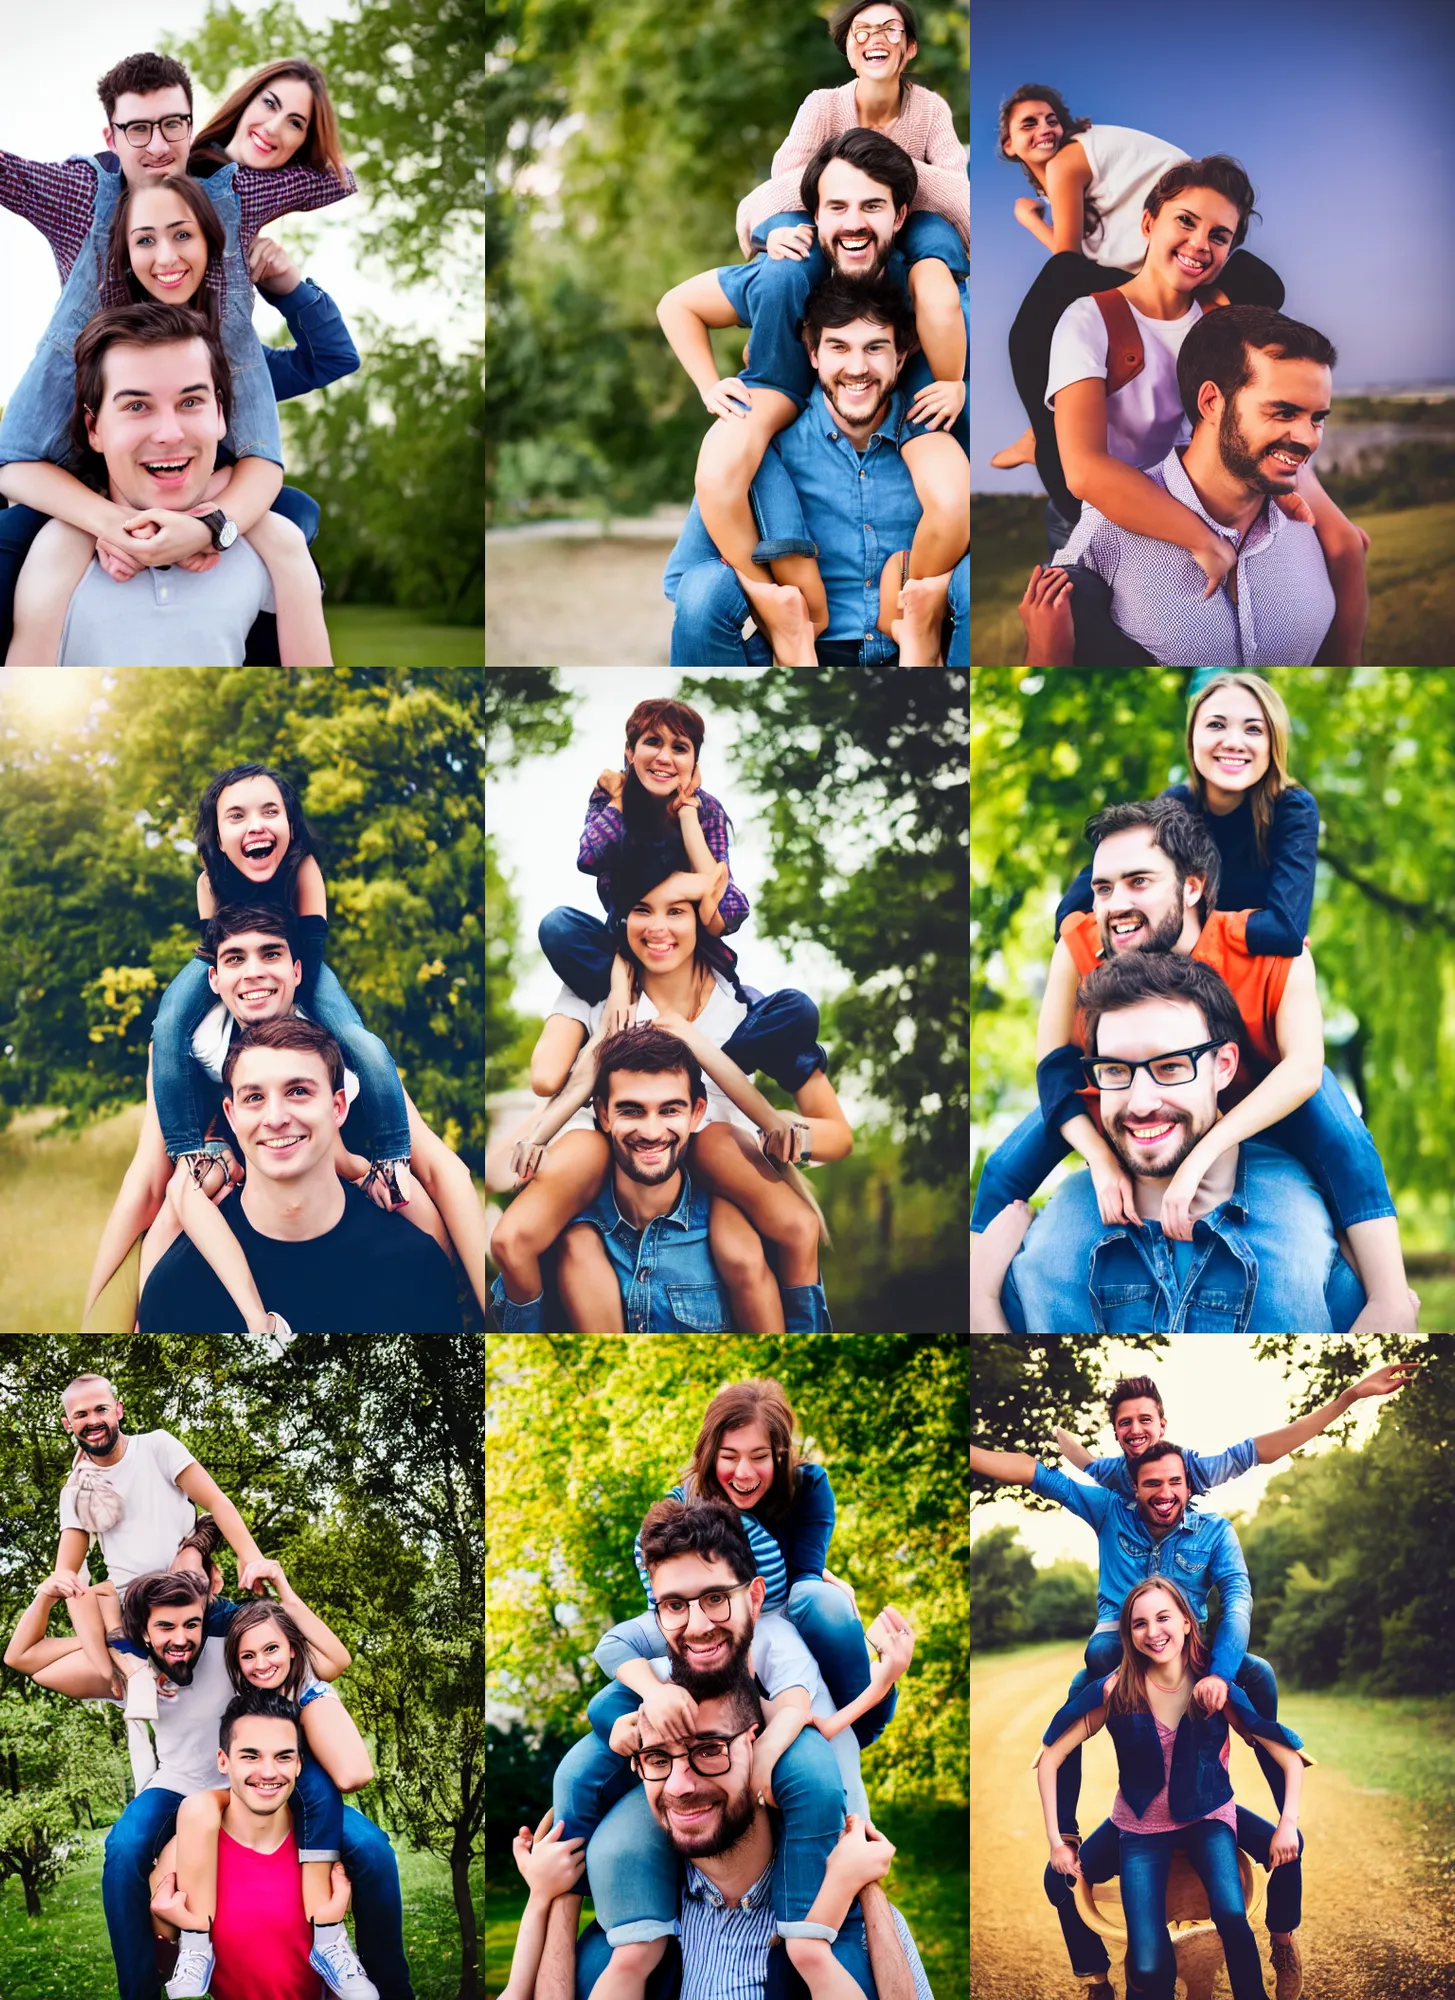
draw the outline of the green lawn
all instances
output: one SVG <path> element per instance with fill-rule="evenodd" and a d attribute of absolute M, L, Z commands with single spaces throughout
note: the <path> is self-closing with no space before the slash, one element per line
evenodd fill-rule
<path fill-rule="evenodd" d="M 933 1805 L 925 1807 L 895 1806 L 876 1814 L 876 1822 L 898 1850 L 887 1885 L 890 1898 L 902 1911 L 922 1957 L 936 2000 L 954 2000 L 969 1990 L 968 1937 L 968 1813 L 962 1805 Z M 525 1888 L 507 1862 L 486 1887 L 486 2000 L 496 2000 L 508 1977 L 518 1920 L 525 1903 Z M 583 1924 L 592 1917 L 589 1900 L 583 1910 Z"/>
<path fill-rule="evenodd" d="M 1338 1689 L 1308 1691 L 1290 1690 L 1280 1694 L 1279 1715 L 1316 1751 L 1318 1760 L 1336 1766 L 1364 1790 L 1395 1793 L 1418 1808 L 1428 1824 L 1427 1844 L 1449 1863 L 1455 1862 L 1455 1696 L 1376 1698 Z"/>
<path fill-rule="evenodd" d="M 1368 568 L 1371 608 L 1364 658 L 1368 664 L 1409 666 L 1446 665 L 1455 654 L 1455 503 L 1448 502 L 1381 514 L 1357 514 L 1358 522 L 1372 537 Z M 1024 634 L 1016 609 L 1033 565 L 1044 559 L 1044 535 L 1039 516 L 1043 502 L 1023 496 L 992 498 L 976 495 L 972 513 L 972 664 L 1018 665 L 1024 656 Z"/>
<path fill-rule="evenodd" d="M 409 612 L 389 607 L 349 604 L 331 605 L 326 602 L 326 619 L 335 665 L 347 667 L 381 666 L 414 667 L 484 667 L 484 627 L 436 625 L 423 622 Z"/>
<path fill-rule="evenodd" d="M 100 1892 L 102 1832 L 88 1835 L 86 1856 L 44 1898 L 41 1918 L 27 1918 L 20 1886 L 12 1880 L 0 1884 L 0 1993 L 4 2000 L 93 2000 L 115 1989 Z M 446 1865 L 432 1857 L 409 1851 L 396 1839 L 404 1906 L 405 1943 L 418 2000 L 456 2000 L 459 1975 L 459 1938 Z"/>

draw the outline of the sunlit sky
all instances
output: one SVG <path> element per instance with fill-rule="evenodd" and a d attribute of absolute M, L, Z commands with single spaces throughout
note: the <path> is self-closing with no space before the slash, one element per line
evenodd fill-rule
<path fill-rule="evenodd" d="M 155 47 L 163 35 L 185 36 L 195 31 L 207 16 L 207 0 L 137 0 L 122 8 L 110 0 L 64 0 L 62 5 L 12 5 L 4 9 L 4 51 L 0 66 L 0 146 L 26 159 L 48 161 L 103 149 L 103 117 L 95 82 L 123 56 Z M 297 258 L 305 240 L 315 246 L 303 260 L 304 272 L 333 296 L 347 321 L 367 310 L 391 326 L 435 335 L 453 353 L 479 334 L 479 308 L 425 287 L 397 290 L 380 263 L 360 271 L 357 245 L 361 198 L 355 197 L 315 216 L 282 218 L 265 232 Z M 0 208 L 0 260 L 3 264 L 5 311 L 0 317 L 0 404 L 10 396 L 33 355 L 59 297 L 59 279 L 50 246 L 30 223 Z M 295 0 L 297 11 L 310 29 L 352 13 L 346 0 Z M 280 315 L 260 300 L 254 322 L 265 340 L 282 324 Z M 195 89 L 195 130 L 222 100 Z"/>
<path fill-rule="evenodd" d="M 1168 1439 L 1200 1451 L 1215 1451 L 1291 1422 L 1296 1398 L 1306 1386 L 1301 1372 L 1285 1378 L 1281 1362 L 1256 1360 L 1251 1336 L 1184 1335 L 1174 1337 L 1169 1355 L 1159 1357 L 1130 1342 L 1114 1342 L 1104 1351 L 1106 1388 L 1122 1377 L 1147 1374 L 1158 1384 L 1167 1416 Z M 971 1510 L 971 1541 L 999 1525 L 1014 1527 L 1039 1568 L 1064 1557 L 1097 1566 L 1097 1543 L 1089 1526 L 1060 1507 L 1051 1512 L 1030 1511 L 1014 1499 L 1006 1498 Z M 1286 1458 L 1212 1490 L 1197 1503 L 1203 1509 L 1225 1515 L 1254 1513 L 1271 1479 L 1289 1467 Z M 1354 1444 L 1363 1444 L 1377 1427 L 1380 1410 L 1397 1398 L 1364 1398 L 1354 1408 Z M 1094 1456 L 1110 1455 L 1117 1447 L 1107 1424 L 1098 1433 L 1080 1438 Z M 1077 1479 L 1048 1438 L 1041 1458 Z M 1303 1449 L 1309 1453 L 1342 1448 L 1324 1436 Z M 977 1435 L 975 1441 L 995 1449 L 1001 1441 Z"/>

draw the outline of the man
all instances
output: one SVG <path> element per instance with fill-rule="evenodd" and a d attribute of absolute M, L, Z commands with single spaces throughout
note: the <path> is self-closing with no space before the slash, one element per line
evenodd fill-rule
<path fill-rule="evenodd" d="M 1062 1330 L 1086 1331 L 1089 1304 L 1080 1281 L 1106 1225 L 1134 1223 L 1121 1182 L 1136 1190 L 1159 1229 L 1134 1228 L 1138 1248 L 1151 1258 L 1163 1311 L 1193 1279 L 1192 1197 L 1200 1215 L 1232 1194 L 1238 1158 L 1230 1142 L 1281 1129 L 1307 1147 L 1312 1119 L 1332 1120 L 1376 1186 L 1383 1182 L 1372 1141 L 1323 1064 L 1322 1019 L 1312 958 L 1253 953 L 1247 943 L 1248 914 L 1216 911 L 1219 857 L 1203 822 L 1176 799 L 1110 806 L 1092 819 L 1094 912 L 1068 916 L 1053 954 L 1039 1023 L 1040 1179 L 1074 1146 L 1094 1165 L 1090 1213 L 1080 1209 L 1080 1185 L 1057 1213 L 1064 1254 L 1058 1303 L 1038 1293 L 1035 1310 L 1070 1319 Z M 1354 1325 L 1338 1323 L 1355 1298 L 1329 1251 L 1330 1224 L 1307 1199 L 1313 1185 L 1291 1156 L 1264 1143 L 1241 1157 L 1252 1168 L 1253 1230 L 1266 1251 L 1261 1302 L 1255 1304 L 1245 1244 L 1232 1247 L 1241 1270 L 1230 1273 L 1231 1297 L 1257 1313 L 1260 1331 L 1314 1330 L 1337 1308 L 1337 1331 L 1414 1330 L 1393 1205 L 1373 1199 L 1346 1232 L 1369 1298 Z M 996 1291 L 983 1238 L 976 1236 L 971 1285 L 988 1330 Z M 1204 1045 L 1182 1080 L 1158 1089 L 1144 1062 Z M 1150 1330 L 1154 1309 L 1141 1258 L 1132 1256 L 1130 1317 Z M 1179 972 L 1126 969 L 1128 960 L 1188 958 L 1217 975 L 1211 981 Z M 1083 1088 L 1088 1057 L 1118 1058 L 1111 1089 Z M 1105 971 L 1091 995 L 1116 1047 L 1094 1045 L 1083 986 Z M 1290 1295 L 1277 1298 L 1277 1274 L 1299 1250 L 1305 1259 Z M 1269 1206 L 1286 1189 L 1291 1223 L 1286 1237 L 1272 1227 Z M 1194 1022 L 1203 1029 L 1189 1040 L 1142 1048 L 1145 1035 L 1177 1034 Z M 1066 1233 L 1076 1212 L 1086 1224 L 1074 1251 Z M 1231 1082 L 1230 1109 L 1219 1121 L 1216 1098 Z M 1232 1045 L 1217 1055 L 1205 1044 L 1213 1033 Z M 1153 999 L 1173 1005 L 1170 1013 L 1140 1007 Z M 1209 1296 L 1217 1290 L 1211 1270 L 1199 1289 Z M 1103 1120 L 1100 1130 L 1086 1113 L 1094 1102 Z M 1280 1315 L 1309 1311 L 1308 1323 Z"/>
<path fill-rule="evenodd" d="M 680 1916 L 684 2000 L 762 1992 L 763 1965 L 775 1932 L 787 1941 L 786 1954 L 801 1966 L 822 1942 L 868 1993 L 886 1975 L 873 1934 L 864 1936 L 871 1912 L 813 1916 L 791 1923 L 774 1914 L 778 1882 L 770 1889 L 776 1831 L 748 1791 L 751 1738 L 763 1726 L 760 1708 L 748 1721 L 727 1722 L 720 1707 L 743 1708 L 742 1686 L 750 1668 L 771 1698 L 798 1688 L 815 1714 L 834 1712 L 811 1655 L 785 1619 L 759 1620 L 765 1590 L 740 1520 L 721 1505 L 670 1500 L 654 1503 L 642 1525 L 641 1544 L 656 1603 L 655 1616 L 618 1625 L 597 1648 L 598 1663 L 615 1662 L 615 1681 L 593 1699 L 588 1711 L 597 1737 L 639 1710 L 638 1750 L 660 1744 L 678 1753 L 736 1735 L 730 1758 L 697 1759 L 727 1768 L 692 1769 L 684 1755 L 672 1763 L 673 1777 L 659 1791 L 652 1760 L 630 1784 L 624 1768 L 599 1792 L 621 1839 L 650 1812 L 686 1859 L 733 1858 L 730 1877 L 709 1873 L 724 1901 L 756 1914 L 752 1926 L 730 1925 L 692 1906 L 709 1893 L 689 1874 Z M 843 1822 L 843 1782 L 823 1740 L 806 1728 L 777 1759 L 772 1786 L 779 1804 L 802 1801 L 804 1845 L 828 1869 Z M 579 1896 L 554 1906 L 539 1990 L 545 2000 L 586 1999 L 617 1938 L 594 1926 L 583 1940 L 573 1988 L 570 1980 Z M 563 1802 L 574 1771 L 600 1765 L 600 1752 L 589 1737 L 570 1752 L 557 1776 L 557 1798 Z M 647 1943 L 669 1935 L 672 1927 L 646 1919 L 631 1926 L 634 1941 Z M 673 1967 L 660 1962 L 650 1992 L 661 1993 Z M 917 1964 L 913 1944 L 902 1930 L 903 1950 Z M 668 1659 L 652 1656 L 664 1641 Z"/>
<path fill-rule="evenodd" d="M 242 665 L 250 629 L 259 613 L 275 609 L 268 570 L 222 504 L 207 506 L 204 496 L 226 428 L 231 376 L 219 336 L 186 307 L 153 302 L 98 312 L 77 339 L 74 439 L 78 472 L 87 484 L 104 491 L 143 536 L 154 524 L 139 517 L 157 509 L 200 520 L 218 560 L 205 568 L 146 565 L 121 583 L 94 556 L 71 597 L 58 638 L 49 606 L 31 605 L 23 584 L 17 593 L 13 653 L 32 665 Z"/>
<path fill-rule="evenodd" d="M 150 1909 L 150 1875 L 173 1830 L 182 1798 L 216 1785 L 218 1725 L 234 1693 L 223 1658 L 223 1641 L 237 1607 L 211 1598 L 209 1580 L 189 1570 L 138 1576 L 127 1590 L 123 1621 L 125 1634 L 177 1691 L 161 1705 L 155 1729 L 159 1767 L 107 1834 L 101 1891 L 122 2000 L 160 2000 Z M 402 1939 L 402 1904 L 394 1855 L 387 1836 L 356 1809 L 345 1806 L 341 1852 L 360 1899 L 355 1919 L 360 1954 L 378 1986 L 381 2000 L 414 2000 Z M 102 1676 L 70 1643 L 45 1636 L 53 1607 L 63 1594 L 63 1579 L 48 1576 L 21 1618 L 4 1656 L 5 1663 L 46 1687 L 80 1700 L 106 1699 L 111 1693 L 111 1668 Z"/>
<path fill-rule="evenodd" d="M 664 586 L 677 605 L 671 650 L 674 663 L 706 665 L 768 659 L 767 644 L 784 663 L 968 665 L 969 528 L 965 457 L 954 440 L 932 433 L 911 435 L 901 377 L 912 351 L 915 328 L 902 296 L 886 279 L 850 281 L 836 275 L 814 290 L 806 301 L 802 337 L 815 382 L 800 418 L 770 441 L 751 491 L 766 530 L 759 554 L 792 555 L 811 572 L 798 583 L 763 580 L 724 564 L 695 507 L 669 560 Z M 740 628 L 751 611 L 761 631 L 745 645 Z M 918 573 L 901 584 L 902 551 L 909 551 Z M 944 505 L 923 505 L 938 481 Z M 808 597 L 821 595 L 825 609 L 811 615 Z"/>
<path fill-rule="evenodd" d="M 297 1708 L 274 1693 L 253 1690 L 234 1696 L 221 1716 L 216 1766 L 229 1787 L 218 1841 L 216 1907 L 209 1944 L 206 1924 L 191 1910 L 177 1884 L 175 1839 L 163 1851 L 153 1875 L 152 1913 L 184 1935 L 168 1996 L 208 1995 L 220 2000 L 324 2000 L 324 1985 L 342 2000 L 377 2000 L 377 1990 L 349 1946 L 342 1922 L 349 1903 L 349 1882 L 341 1861 L 333 1864 L 333 1895 L 311 1924 L 304 1910 L 298 1846 L 289 1801 L 296 1786 L 303 1749 Z"/>
<path fill-rule="evenodd" d="M 241 1245 L 259 1289 L 296 1331 L 458 1333 L 460 1321 L 453 1270 L 439 1246 L 399 1215 L 380 1211 L 357 1187 L 341 1182 L 335 1165 L 335 1139 L 347 1113 L 342 1052 L 326 1030 L 295 1015 L 263 1022 L 232 1039 L 223 1063 L 224 1111 L 246 1165 L 245 1184 L 219 1207 Z M 189 1238 L 179 1237 L 164 1254 L 142 1290 L 138 1319 L 143 1331 L 245 1331 L 242 1314 Z"/>
<path fill-rule="evenodd" d="M 1324 335 L 1265 306 L 1227 306 L 1204 316 L 1188 335 L 1178 359 L 1179 392 L 1193 432 L 1189 445 L 1175 448 L 1147 475 L 1205 522 L 1229 551 L 1229 572 L 1220 588 L 1210 590 L 1206 571 L 1180 546 L 1122 529 L 1088 504 L 1050 570 L 1035 572 L 1021 609 L 1028 634 L 1026 665 L 1076 665 L 1073 605 L 1077 591 L 1105 580 L 1114 624 L 1155 664 L 1198 666 L 1358 663 L 1367 613 L 1361 537 L 1347 523 L 1332 530 L 1336 540 L 1328 562 L 1313 526 L 1289 519 L 1273 502 L 1295 492 L 1299 471 L 1318 449 L 1329 410 L 1335 350 Z M 1346 613 L 1336 628 L 1331 562 L 1338 578 L 1351 571 Z"/>

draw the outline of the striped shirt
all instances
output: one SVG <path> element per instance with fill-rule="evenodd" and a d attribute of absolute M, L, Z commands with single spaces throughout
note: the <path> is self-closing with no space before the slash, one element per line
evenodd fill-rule
<path fill-rule="evenodd" d="M 680 1909 L 682 1968 L 681 2000 L 764 2000 L 769 1954 L 776 1932 L 776 1919 L 771 1900 L 771 1863 L 734 1908 L 726 1903 L 714 1884 L 689 1861 Z M 933 2000 L 932 1991 L 916 1948 L 901 1913 L 891 1905 L 896 1929 L 914 1981 L 915 2000 Z"/>
<path fill-rule="evenodd" d="M 1257 667 L 1313 664 L 1334 616 L 1335 598 L 1315 529 L 1290 520 L 1268 499 L 1240 541 L 1236 532 L 1208 516 L 1175 447 L 1159 466 L 1149 467 L 1145 475 L 1198 515 L 1220 537 L 1237 548 L 1236 571 L 1210 599 L 1204 597 L 1207 576 L 1187 551 L 1174 543 L 1125 531 L 1087 503 L 1068 542 L 1052 560 L 1058 567 L 1084 563 L 1110 583 L 1112 615 L 1117 625 L 1160 664 L 1174 666 Z M 1236 602 L 1226 585 L 1236 579 Z"/>
<path fill-rule="evenodd" d="M 782 1548 L 778 1542 L 750 1511 L 742 1511 L 739 1517 L 748 1539 L 760 1575 L 765 1583 L 764 1612 L 779 1610 L 786 1604 L 789 1589 L 786 1559 Z M 655 1610 L 656 1602 L 642 1555 L 640 1534 L 634 1542 L 634 1560 L 651 1608 Z M 666 1497 L 684 1501 L 689 1497 L 684 1486 L 674 1486 Z"/>

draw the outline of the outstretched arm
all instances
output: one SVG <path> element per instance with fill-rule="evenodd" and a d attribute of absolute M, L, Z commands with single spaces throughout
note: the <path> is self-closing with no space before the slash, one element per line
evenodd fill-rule
<path fill-rule="evenodd" d="M 1258 1464 L 1268 1464 L 1299 1449 L 1347 1413 L 1359 1399 L 1395 1394 L 1413 1380 L 1421 1364 L 1416 1361 L 1382 1366 L 1318 1409 L 1281 1428 L 1254 1438 Z"/>
<path fill-rule="evenodd" d="M 1053 1436 L 1063 1458 L 1078 1471 L 1083 1471 L 1093 1462 L 1092 1456 L 1074 1436 L 1060 1427 L 1053 1429 Z"/>
<path fill-rule="evenodd" d="M 301 1598 L 276 1560 L 257 1558 L 240 1567 L 239 1582 L 241 1589 L 257 1592 L 264 1582 L 272 1585 L 280 1602 L 290 1613 L 308 1644 L 314 1670 L 319 1679 L 329 1683 L 340 1677 L 352 1663 L 348 1649 L 332 1630 Z"/>
<path fill-rule="evenodd" d="M 995 1451 L 972 1445 L 969 1452 L 971 1471 L 993 1480 L 999 1484 L 1030 1487 L 1033 1483 L 1038 1461 L 1028 1453 Z"/>
<path fill-rule="evenodd" d="M 236 1507 L 201 1465 L 194 1460 L 178 1475 L 175 1484 L 194 1504 L 210 1513 L 235 1553 L 241 1579 L 249 1564 L 263 1563 L 262 1555 Z"/>
<path fill-rule="evenodd" d="M 914 1635 L 906 1620 L 891 1607 L 885 1607 L 870 1635 L 877 1645 L 879 1656 L 872 1669 L 869 1684 L 855 1699 L 830 1717 L 811 1717 L 812 1725 L 829 1741 L 885 1698 L 889 1689 L 904 1673 L 912 1659 Z"/>

